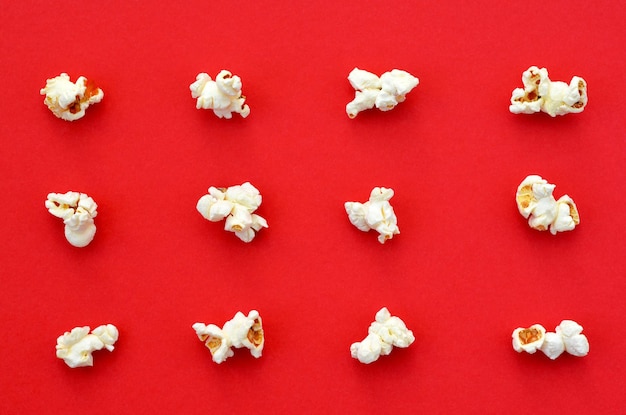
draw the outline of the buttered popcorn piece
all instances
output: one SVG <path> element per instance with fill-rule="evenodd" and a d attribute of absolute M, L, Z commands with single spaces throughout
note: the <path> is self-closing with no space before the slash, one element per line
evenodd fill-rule
<path fill-rule="evenodd" d="M 262 201 L 262 197 L 257 189 L 247 181 L 245 184 L 223 188 L 209 187 L 208 194 L 201 197 L 196 206 L 199 213 L 206 219 L 210 221 L 215 222 L 225 219 L 225 230 L 232 232 L 240 239 L 245 242 L 249 242 L 253 240 L 257 232 L 264 228 L 268 227 L 267 221 L 259 215 L 253 213 L 260 205 Z"/>
<path fill-rule="evenodd" d="M 350 118 L 354 118 L 362 111 L 375 107 L 382 111 L 387 111 L 393 109 L 399 103 L 403 102 L 410 91 L 419 84 L 419 79 L 404 71 L 396 69 L 382 74 L 380 78 L 374 74 L 354 67 L 347 78 L 355 91 L 355 99 L 346 105 L 346 112 Z"/>
<path fill-rule="evenodd" d="M 379 234 L 378 241 L 383 244 L 395 235 L 400 233 L 397 223 L 397 218 L 389 201 L 393 196 L 395 192 L 391 189 L 380 187 L 376 187 L 371 191 L 369 201 L 364 203 L 354 202 L 346 202 L 344 206 L 351 223 L 360 230 L 366 232 L 372 229 L 376 230 Z"/>
<path fill-rule="evenodd" d="M 85 110 L 92 104 L 100 102 L 103 98 L 104 94 L 102 90 L 96 86 L 94 82 L 82 76 L 78 78 L 75 83 L 71 82 L 69 75 L 62 72 L 59 76 L 47 80 L 44 88 L 40 90 L 41 95 L 45 95 L 44 102 L 54 115 L 67 121 L 73 121 L 82 118 L 85 114 Z"/>
<path fill-rule="evenodd" d="M 377 360 L 382 355 L 389 355 L 394 347 L 406 348 L 414 342 L 415 338 L 411 330 L 408 329 L 403 321 L 399 318 L 391 315 L 387 308 L 383 307 L 376 313 L 375 320 L 370 326 L 368 330 L 368 334 L 363 341 L 353 343 L 350 348 L 351 356 L 363 363 L 368 364 Z"/>
<path fill-rule="evenodd" d="M 98 350 L 105 348 L 110 351 L 114 350 L 114 344 L 118 340 L 119 334 L 117 327 L 111 324 L 107 324 L 98 327 L 89 333 L 91 327 L 87 326 L 74 328 L 70 332 L 66 332 L 57 338 L 56 352 L 56 356 L 64 361 L 68 366 L 72 368 L 88 366 L 93 366 L 93 359 L 92 352 Z"/>
<path fill-rule="evenodd" d="M 556 328 L 555 332 L 547 332 L 543 326 L 536 324 L 528 328 L 517 328 L 513 333 L 513 348 L 518 352 L 525 351 L 532 354 L 540 350 L 553 361 L 564 352 L 580 357 L 587 355 L 589 350 L 589 344 L 586 336 L 582 334 L 583 327 L 571 320 L 563 320 Z"/>
<path fill-rule="evenodd" d="M 198 337 L 211 352 L 213 361 L 219 364 L 235 354 L 231 348 L 247 348 L 255 358 L 261 357 L 264 346 L 264 332 L 262 326 L 262 320 L 257 310 L 251 310 L 246 317 L 242 312 L 237 312 L 233 318 L 225 323 L 221 329 L 217 326 L 212 324 L 206 325 L 203 323 L 198 322 L 192 325 Z"/>
<path fill-rule="evenodd" d="M 97 215 L 97 205 L 93 199 L 84 193 L 70 191 L 64 194 L 56 193 L 49 193 L 44 205 L 52 215 L 62 219 L 65 225 L 65 237 L 71 245 L 78 247 L 85 247 L 93 240 L 96 230 L 94 219 Z"/>
<path fill-rule="evenodd" d="M 513 91 L 511 99 L 510 112 L 517 114 L 523 113 L 528 114 L 534 113 L 542 111 L 553 117 L 570 113 L 579 113 L 583 111 L 588 101 L 587 90 L 587 85 L 584 79 L 575 75 L 571 80 L 569 84 L 559 81 L 551 81 L 545 68 L 540 69 L 536 66 L 532 66 L 522 74 L 522 80 L 524 88 L 517 88 Z"/>
<path fill-rule="evenodd" d="M 516 201 L 519 212 L 523 217 L 527 219 L 530 227 L 541 231 L 549 230 L 554 235 L 559 232 L 568 231 L 572 230 L 580 223 L 580 219 L 576 204 L 569 196 L 565 195 L 556 200 L 552 194 L 556 185 L 548 183 L 545 179 L 537 175 L 528 175 L 518 187 L 516 194 Z"/>
<path fill-rule="evenodd" d="M 197 109 L 212 109 L 215 114 L 220 118 L 232 119 L 232 113 L 238 113 L 244 118 L 248 116 L 250 112 L 250 108 L 245 102 L 245 96 L 242 95 L 242 83 L 239 77 L 226 70 L 222 70 L 217 76 L 214 82 L 207 73 L 201 73 L 197 75 L 195 82 L 190 85 L 192 98 L 197 99 L 196 105 Z"/>

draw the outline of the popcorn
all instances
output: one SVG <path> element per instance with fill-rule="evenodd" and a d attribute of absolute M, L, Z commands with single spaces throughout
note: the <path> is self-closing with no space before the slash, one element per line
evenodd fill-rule
<path fill-rule="evenodd" d="M 555 185 L 549 183 L 538 175 L 528 175 L 518 187 L 516 194 L 516 200 L 518 209 L 521 215 L 527 219 L 530 227 L 542 231 L 549 230 L 554 236 L 558 232 L 568 231 L 572 230 L 580 223 L 580 219 L 577 208 L 573 200 L 569 196 L 565 195 L 557 200 L 552 195 Z"/>
<path fill-rule="evenodd" d="M 102 90 L 96 86 L 94 82 L 82 76 L 77 79 L 76 83 L 72 83 L 67 73 L 62 73 L 58 76 L 47 80 L 45 88 L 40 90 L 40 94 L 46 96 L 44 102 L 53 113 L 56 116 L 67 121 L 73 121 L 82 118 L 85 114 L 85 110 L 92 104 L 100 102 L 103 98 L 104 94 Z"/>
<path fill-rule="evenodd" d="M 351 223 L 360 230 L 366 232 L 373 228 L 380 234 L 378 238 L 379 242 L 383 244 L 394 235 L 400 233 L 397 223 L 397 218 L 389 201 L 394 196 L 394 190 L 382 187 L 375 187 L 371 192 L 369 201 L 364 203 L 352 202 L 346 202 L 344 206 Z"/>
<path fill-rule="evenodd" d="M 110 351 L 114 350 L 113 344 L 118 340 L 119 332 L 117 328 L 111 324 L 99 326 L 89 334 L 90 326 L 79 327 L 75 327 L 70 332 L 66 332 L 57 338 L 56 353 L 57 357 L 63 359 L 68 366 L 72 368 L 88 366 L 93 366 L 93 359 L 91 352 L 105 348 Z"/>
<path fill-rule="evenodd" d="M 370 326 L 368 330 L 368 334 L 363 341 L 353 343 L 350 348 L 351 356 L 366 364 L 374 362 L 382 355 L 386 355 L 390 354 L 394 346 L 402 348 L 408 347 L 415 339 L 411 330 L 408 330 L 404 322 L 399 318 L 391 315 L 387 308 L 383 307 L 376 313 L 375 320 Z"/>
<path fill-rule="evenodd" d="M 544 327 L 538 324 L 536 324 L 528 328 L 519 328 L 515 329 L 512 335 L 513 343 L 513 348 L 518 352 L 524 351 L 533 355 L 542 346 L 545 339 L 545 335 L 546 331 Z"/>
<path fill-rule="evenodd" d="M 262 197 L 257 189 L 248 182 L 241 185 L 233 186 L 226 188 L 221 188 L 209 187 L 207 195 L 202 196 L 197 203 L 196 207 L 199 213 L 207 220 L 214 222 L 226 219 L 225 226 L 225 230 L 234 232 L 237 237 L 245 242 L 249 242 L 253 240 L 256 234 L 260 229 L 268 227 L 267 221 L 259 215 L 253 213 L 260 205 L 262 201 Z"/>
<path fill-rule="evenodd" d="M 65 237 L 71 245 L 78 247 L 85 247 L 93 240 L 96 230 L 94 219 L 97 215 L 97 205 L 92 198 L 83 193 L 70 191 L 64 194 L 54 193 L 48 194 L 45 206 L 51 214 L 59 218 L 63 219 L 65 226 Z"/>
<path fill-rule="evenodd" d="M 215 114 L 220 118 L 231 119 L 233 112 L 238 113 L 244 118 L 248 116 L 250 112 L 250 107 L 245 103 L 245 96 L 241 95 L 242 83 L 240 77 L 234 76 L 228 70 L 222 70 L 217 76 L 215 82 L 207 73 L 201 73 L 197 75 L 195 82 L 190 85 L 192 98 L 197 98 L 196 109 L 212 109 Z"/>
<path fill-rule="evenodd" d="M 534 113 L 542 111 L 553 117 L 557 115 L 564 115 L 568 113 L 579 113 L 583 111 L 588 101 L 587 90 L 587 85 L 584 79 L 574 76 L 571 80 L 569 85 L 564 82 L 558 81 L 551 81 L 545 68 L 540 69 L 536 66 L 532 66 L 523 73 L 522 80 L 525 88 L 517 88 L 513 91 L 511 99 L 510 112 L 517 114 L 523 113 L 528 114 Z"/>
<path fill-rule="evenodd" d="M 264 345 L 264 332 L 262 326 L 262 320 L 257 310 L 251 310 L 246 317 L 242 312 L 237 312 L 231 320 L 226 322 L 221 330 L 218 326 L 212 324 L 206 325 L 203 323 L 198 322 L 192 325 L 198 337 L 211 352 L 213 361 L 219 364 L 235 354 L 231 348 L 246 348 L 250 350 L 251 355 L 257 358 L 261 357 Z"/>
<path fill-rule="evenodd" d="M 581 334 L 583 328 L 577 323 L 571 320 L 563 320 L 556 328 L 555 332 L 547 332 L 543 326 L 536 324 L 528 328 L 519 328 L 515 329 L 512 335 L 514 350 L 521 353 L 523 351 L 532 354 L 540 350 L 548 357 L 553 360 L 560 356 L 564 351 L 570 354 L 578 357 L 582 357 L 588 354 L 589 348 L 589 344 L 585 335 Z"/>
<path fill-rule="evenodd" d="M 556 333 L 562 337 L 564 345 L 565 351 L 575 356 L 580 357 L 586 356 L 589 351 L 589 344 L 586 336 L 582 333 L 583 327 L 574 321 L 570 320 L 563 320 L 556 328 Z"/>
<path fill-rule="evenodd" d="M 356 91 L 354 100 L 346 105 L 346 112 L 350 118 L 354 118 L 362 111 L 375 107 L 382 111 L 387 111 L 393 109 L 399 103 L 403 102 L 410 91 L 419 84 L 419 79 L 404 71 L 396 69 L 382 74 L 380 78 L 373 74 L 364 70 L 354 68 L 350 73 L 348 77 L 349 82 Z"/>

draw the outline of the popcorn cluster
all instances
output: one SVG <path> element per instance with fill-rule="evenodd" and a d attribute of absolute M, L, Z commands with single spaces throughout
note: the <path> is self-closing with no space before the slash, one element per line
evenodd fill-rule
<path fill-rule="evenodd" d="M 355 202 L 345 202 L 345 209 L 352 224 L 360 230 L 366 232 L 374 228 L 379 234 L 378 240 L 383 245 L 388 239 L 392 239 L 394 235 L 400 233 L 397 223 L 397 218 L 389 201 L 393 196 L 395 192 L 391 189 L 380 187 L 375 187 L 371 192 L 368 202 L 363 203 Z"/>
<path fill-rule="evenodd" d="M 232 118 L 232 113 L 238 113 L 244 118 L 248 116 L 250 112 L 250 108 L 245 102 L 245 96 L 242 95 L 242 83 L 240 77 L 231 75 L 233 74 L 226 70 L 222 70 L 217 76 L 215 81 L 206 73 L 201 73 L 197 75 L 195 82 L 190 85 L 192 98 L 197 99 L 196 106 L 197 109 L 212 109 L 215 114 L 220 118 L 224 118 L 228 119 Z"/>
<path fill-rule="evenodd" d="M 54 193 L 48 194 L 45 206 L 51 214 L 59 218 L 63 219 L 65 226 L 65 237 L 71 245 L 78 247 L 85 247 L 93 240 L 96 230 L 94 219 L 97 215 L 97 205 L 92 198 L 83 193 L 70 191 L 64 194 Z"/>
<path fill-rule="evenodd" d="M 267 220 L 258 215 L 253 213 L 260 205 L 262 201 L 262 197 L 257 189 L 247 181 L 241 185 L 232 186 L 227 188 L 223 188 L 209 187 L 207 195 L 202 196 L 197 203 L 196 207 L 199 213 L 207 220 L 214 222 L 226 219 L 225 225 L 224 229 L 233 233 L 240 239 L 245 242 L 249 242 L 253 240 L 256 232 L 263 228 L 268 228 Z"/>
<path fill-rule="evenodd" d="M 405 348 L 414 342 L 415 338 L 411 330 L 408 330 L 404 322 L 399 318 L 391 315 L 387 308 L 383 307 L 376 313 L 375 320 L 370 326 L 368 330 L 368 334 L 363 341 L 353 343 L 350 348 L 351 356 L 366 364 L 374 362 L 382 355 L 386 355 L 390 354 L 394 346 L 398 347 Z"/>
<path fill-rule="evenodd" d="M 518 88 L 514 89 L 511 99 L 510 112 L 517 114 L 521 113 L 528 114 L 534 113 L 542 111 L 553 117 L 557 115 L 564 115 L 568 113 L 579 113 L 583 111 L 588 101 L 587 92 L 587 84 L 581 77 L 575 76 L 571 79 L 569 85 L 564 82 L 558 81 L 551 81 L 548 76 L 548 72 L 546 68 L 540 68 L 532 66 L 522 74 L 522 80 L 524 88 Z"/>
<path fill-rule="evenodd" d="M 231 347 L 240 348 L 244 347 L 249 349 L 251 354 L 256 358 L 261 357 L 264 345 L 264 334 L 261 318 L 257 310 L 251 310 L 246 317 L 242 312 L 237 312 L 231 320 L 226 322 L 221 330 L 218 326 L 212 324 L 206 325 L 203 323 L 198 322 L 192 325 L 198 337 L 211 352 L 213 361 L 219 364 L 235 354 Z"/>
<path fill-rule="evenodd" d="M 393 109 L 397 105 L 405 100 L 407 94 L 415 87 L 419 84 L 419 79 L 404 71 L 396 69 L 382 74 L 380 78 L 374 74 L 364 70 L 354 68 L 350 73 L 348 77 L 349 82 L 356 91 L 354 100 L 346 105 L 346 110 L 347 114 L 350 118 L 354 118 L 362 111 L 375 107 L 382 111 L 387 111 Z"/>
<path fill-rule="evenodd" d="M 71 332 L 66 332 L 57 338 L 56 353 L 57 357 L 63 359 L 66 364 L 72 368 L 88 366 L 93 366 L 93 359 L 91 352 L 105 348 L 110 351 L 114 350 L 114 343 L 118 340 L 119 334 L 118 329 L 113 324 L 108 324 L 99 326 L 89 333 L 90 327 L 88 326 L 72 328 Z"/>
<path fill-rule="evenodd" d="M 542 231 L 549 229 L 554 236 L 557 232 L 569 231 L 572 230 L 580 223 L 580 219 L 577 208 L 573 200 L 567 194 L 556 200 L 552 194 L 555 187 L 555 185 L 549 183 L 541 177 L 537 175 L 528 175 L 518 187 L 516 195 L 517 206 L 520 213 L 523 217 L 528 219 L 529 227 Z"/>
<path fill-rule="evenodd" d="M 555 332 L 546 332 L 546 330 L 541 324 L 535 324 L 528 328 L 518 328 L 513 331 L 512 338 L 513 349 L 519 353 L 523 351 L 533 354 L 539 349 L 548 357 L 553 360 L 560 356 L 564 351 L 579 358 L 587 355 L 589 351 L 589 344 L 586 336 L 582 333 L 583 327 L 574 321 L 570 320 L 563 320 L 556 328 Z"/>
<path fill-rule="evenodd" d="M 62 72 L 59 76 L 47 80 L 44 88 L 40 90 L 40 94 L 45 96 L 44 102 L 54 115 L 67 121 L 73 121 L 82 118 L 85 114 L 85 110 L 92 104 L 100 102 L 103 98 L 104 94 L 102 90 L 96 86 L 94 82 L 82 76 L 77 79 L 76 83 L 72 83 L 68 74 Z"/>

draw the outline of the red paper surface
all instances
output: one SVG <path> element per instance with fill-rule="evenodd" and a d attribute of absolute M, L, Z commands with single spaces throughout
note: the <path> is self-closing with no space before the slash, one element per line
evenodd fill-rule
<path fill-rule="evenodd" d="M 620 413 L 624 407 L 626 281 L 624 165 L 625 6 L 619 2 L 553 1 L 548 3 L 383 1 L 342 2 L 324 0 L 298 3 L 274 1 L 238 2 L 8 2 L 2 6 L 0 102 L 2 149 L 0 168 L 2 255 L 0 413 L 21 414 L 89 412 L 93 414 L 308 413 Z M 521 73 L 531 65 L 548 68 L 551 79 L 569 82 L 574 74 L 588 81 L 589 104 L 583 113 L 551 119 L 547 114 L 513 115 L 508 110 L 511 91 L 521 85 Z M 270 225 L 248 245 L 199 215 L 194 206 L 209 186 L 228 186 L 250 181 L 264 196 L 258 212 Z M 527 174 L 539 174 L 557 185 L 555 196 L 570 195 L 579 206 L 581 225 L 572 232 L 555 235 L 530 229 L 515 208 L 514 191 Z M 344 112 L 354 93 L 346 78 L 355 66 L 379 74 L 398 67 L 420 78 L 420 85 L 392 112 L 367 111 L 351 121 Z M 221 325 L 239 311 L 260 310 L 267 338 L 262 358 L 254 360 L 244 348 L 218 366 L 190 327 L 196 321 Z M 592 348 L 586 358 L 518 354 L 510 347 L 512 330 L 539 322 L 551 331 L 564 318 L 582 323 Z M 248 118 L 219 119 L 210 112 L 196 110 L 188 88 L 200 71 L 214 76 L 223 68 L 241 76 L 251 113 Z M 60 72 L 91 78 L 105 91 L 104 101 L 88 109 L 85 118 L 71 123 L 53 117 L 38 90 Z M 98 202 L 97 234 L 88 248 L 73 248 L 64 239 L 62 222 L 45 211 L 46 194 L 71 190 L 87 193 Z M 384 306 L 403 319 L 417 337 L 413 345 L 365 366 L 350 357 L 349 345 L 364 338 L 377 310 Z M 350 225 L 342 203 L 365 200 L 374 186 L 392 187 L 401 234 L 384 245 Z M 94 352 L 95 367 L 71 369 L 55 356 L 56 338 L 77 325 L 117 324 L 121 334 L 114 352 Z"/>

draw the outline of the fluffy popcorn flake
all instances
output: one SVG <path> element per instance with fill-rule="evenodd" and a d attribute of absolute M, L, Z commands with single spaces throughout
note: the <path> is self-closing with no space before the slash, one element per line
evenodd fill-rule
<path fill-rule="evenodd" d="M 391 315 L 387 308 L 383 307 L 376 313 L 375 320 L 368 329 L 368 335 L 360 342 L 353 343 L 350 347 L 351 356 L 363 363 L 368 364 L 377 360 L 382 355 L 389 355 L 394 347 L 406 348 L 414 342 L 415 338 L 411 330 L 408 329 L 403 321 L 399 318 Z"/>
<path fill-rule="evenodd" d="M 578 357 L 582 357 L 587 355 L 589 351 L 589 345 L 587 337 L 582 333 L 583 327 L 574 321 L 570 320 L 563 320 L 556 328 L 556 333 L 562 337 L 564 343 L 565 351 L 570 354 Z"/>
<path fill-rule="evenodd" d="M 196 109 L 212 109 L 215 115 L 219 117 L 228 119 L 232 118 L 232 113 L 238 113 L 244 118 L 248 116 L 250 112 L 250 108 L 245 102 L 245 96 L 242 95 L 242 83 L 239 77 L 226 70 L 221 70 L 214 81 L 208 74 L 204 73 L 198 74 L 195 82 L 190 85 L 190 89 L 192 98 L 197 99 L 196 104 Z"/>
<path fill-rule="evenodd" d="M 56 352 L 56 356 L 64 361 L 70 368 L 93 366 L 93 359 L 92 352 L 98 350 L 105 348 L 111 352 L 114 348 L 113 344 L 118 340 L 119 334 L 118 330 L 113 324 L 106 324 L 98 327 L 89 333 L 91 327 L 87 326 L 74 328 L 70 332 L 66 332 L 57 338 Z"/>
<path fill-rule="evenodd" d="M 374 74 L 358 68 L 354 68 L 347 77 L 351 85 L 355 90 L 355 99 L 346 105 L 346 113 L 351 118 L 355 118 L 359 112 L 375 107 L 382 111 L 388 111 L 394 108 L 399 103 L 403 102 L 410 91 L 419 84 L 419 79 L 404 71 L 396 69 L 382 74 L 380 78 Z"/>
<path fill-rule="evenodd" d="M 91 105 L 100 102 L 103 98 L 104 94 L 102 90 L 96 86 L 94 82 L 82 76 L 79 77 L 75 83 L 71 82 L 69 75 L 62 72 L 59 76 L 47 80 L 44 88 L 40 90 L 41 95 L 45 95 L 44 103 L 52 112 L 57 117 L 67 121 L 73 121 L 82 118 L 85 114 L 86 109 Z"/>
<path fill-rule="evenodd" d="M 528 219 L 528 223 L 531 228 L 542 231 L 549 230 L 554 235 L 559 232 L 568 231 L 573 230 L 580 222 L 579 214 L 576 206 L 574 202 L 569 196 L 565 195 L 556 200 L 553 195 L 555 185 L 549 183 L 539 175 L 528 175 L 518 187 L 516 194 L 516 201 L 518 210 L 523 217 Z"/>
<path fill-rule="evenodd" d="M 85 247 L 93 240 L 96 230 L 94 219 L 97 215 L 97 205 L 93 199 L 84 193 L 70 191 L 64 194 L 56 193 L 49 193 L 44 205 L 52 215 L 62 219 L 65 225 L 64 231 L 67 241 L 72 245 L 76 247 Z"/>
<path fill-rule="evenodd" d="M 545 332 L 545 339 L 540 349 L 546 356 L 553 360 L 560 356 L 565 350 L 565 345 L 563 339 L 559 334 L 552 332 Z"/>
<path fill-rule="evenodd" d="M 569 84 L 559 81 L 550 81 L 547 69 L 532 66 L 522 74 L 523 88 L 517 88 L 512 92 L 511 103 L 509 107 L 510 112 L 517 114 L 523 113 L 528 114 L 542 111 L 553 117 L 570 113 L 579 113 L 583 111 L 588 101 L 587 92 L 587 85 L 584 79 L 574 75 Z"/>
<path fill-rule="evenodd" d="M 391 189 L 380 187 L 376 187 L 371 191 L 369 200 L 365 203 L 353 202 L 346 202 L 344 205 L 346 212 L 351 223 L 360 230 L 366 232 L 372 229 L 376 230 L 379 234 L 378 241 L 383 244 L 395 235 L 400 233 L 397 223 L 397 218 L 389 201 L 393 196 L 395 192 Z"/>
<path fill-rule="evenodd" d="M 512 343 L 514 350 L 520 353 L 524 351 L 533 355 L 538 349 L 540 349 L 544 343 L 546 330 L 541 324 L 535 324 L 527 328 L 518 328 L 513 331 L 512 338 Z"/>
<path fill-rule="evenodd" d="M 267 221 L 259 215 L 253 213 L 260 205 L 262 201 L 262 197 L 257 189 L 248 182 L 241 185 L 233 186 L 226 188 L 221 188 L 209 187 L 207 195 L 202 196 L 197 203 L 196 208 L 201 215 L 206 219 L 213 222 L 219 221 L 225 219 L 224 229 L 234 233 L 240 239 L 245 242 L 249 242 L 253 240 L 257 232 L 264 228 L 268 227 Z"/>
<path fill-rule="evenodd" d="M 247 348 L 253 357 L 257 358 L 261 357 L 264 346 L 264 332 L 262 326 L 262 320 L 257 310 L 251 310 L 246 317 L 242 312 L 237 312 L 233 318 L 225 323 L 222 328 L 212 324 L 206 325 L 203 323 L 198 322 L 192 325 L 199 339 L 204 342 L 206 347 L 210 350 L 214 362 L 221 363 L 234 355 L 232 348 Z"/>
<path fill-rule="evenodd" d="M 198 337 L 205 345 L 211 353 L 213 361 L 219 364 L 226 360 L 227 358 L 232 357 L 234 353 L 231 348 L 231 343 L 229 339 L 220 328 L 212 324 L 206 325 L 202 323 L 196 323 L 191 326 L 195 330 Z"/>

